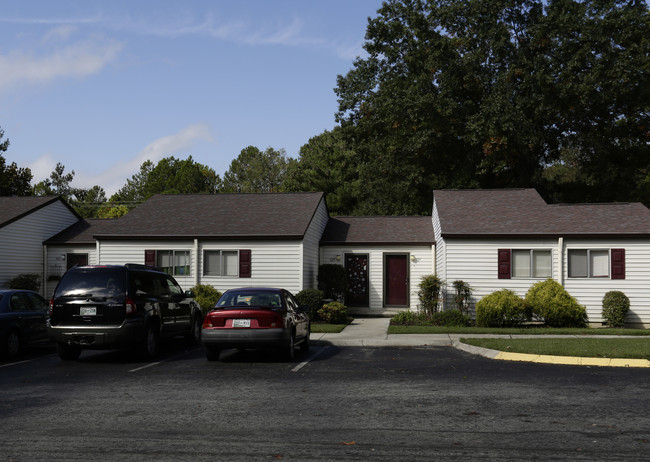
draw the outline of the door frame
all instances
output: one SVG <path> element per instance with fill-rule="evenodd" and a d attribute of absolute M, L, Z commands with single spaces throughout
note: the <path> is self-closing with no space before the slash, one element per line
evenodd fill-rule
<path fill-rule="evenodd" d="M 410 307 L 410 252 L 385 252 L 382 257 L 383 261 L 383 306 L 392 308 L 397 307 L 402 308 L 406 308 Z M 405 304 L 388 304 L 389 276 L 389 267 L 387 262 L 389 257 L 394 257 L 396 256 L 403 257 L 405 261 L 405 275 L 406 279 L 405 290 Z"/>

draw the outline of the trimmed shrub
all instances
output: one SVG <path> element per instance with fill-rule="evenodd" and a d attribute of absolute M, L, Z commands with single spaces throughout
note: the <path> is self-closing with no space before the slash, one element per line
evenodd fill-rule
<path fill-rule="evenodd" d="M 318 315 L 320 319 L 327 323 L 334 324 L 348 324 L 348 311 L 346 306 L 339 302 L 329 302 L 321 307 L 318 311 Z"/>
<path fill-rule="evenodd" d="M 613 327 L 624 327 L 626 315 L 630 308 L 630 302 L 628 297 L 621 291 L 608 291 L 605 295 L 602 301 L 602 316 L 608 326 Z"/>
<path fill-rule="evenodd" d="M 472 321 L 470 316 L 466 314 L 459 310 L 449 310 L 445 311 L 441 311 L 434 313 L 431 317 L 431 321 L 432 325 L 438 326 L 459 327 L 468 327 L 472 325 Z"/>
<path fill-rule="evenodd" d="M 461 327 L 467 327 L 473 325 L 470 316 L 464 314 L 458 310 L 450 310 L 448 311 L 440 311 L 429 315 L 423 312 L 404 311 L 397 314 L 391 320 L 391 325 L 413 325 Z"/>
<path fill-rule="evenodd" d="M 487 295 L 480 300 L 476 305 L 476 320 L 477 326 L 484 327 L 512 327 L 520 325 L 529 319 L 529 315 L 524 300 L 509 289 L 504 289 Z"/>
<path fill-rule="evenodd" d="M 397 314 L 392 318 L 390 323 L 394 325 L 413 325 L 417 324 L 419 325 L 424 323 L 427 321 L 427 317 L 425 313 L 421 312 L 407 311 L 402 311 Z"/>
<path fill-rule="evenodd" d="M 430 315 L 438 311 L 443 282 L 438 276 L 435 275 L 423 276 L 419 285 L 420 289 L 418 293 L 419 299 L 421 303 L 420 308 L 422 311 Z"/>
<path fill-rule="evenodd" d="M 21 274 L 15 277 L 9 281 L 9 288 L 13 289 L 30 290 L 38 292 L 40 287 L 40 275 L 33 273 L 27 273 L 25 274 Z"/>
<path fill-rule="evenodd" d="M 301 307 L 308 307 L 311 320 L 316 320 L 318 311 L 323 305 L 323 301 L 324 295 L 323 291 L 316 289 L 304 289 L 296 294 L 296 298 L 298 302 Z"/>
<path fill-rule="evenodd" d="M 205 315 L 212 309 L 214 308 L 219 298 L 221 297 L 222 293 L 210 285 L 199 284 L 189 289 L 194 292 L 195 296 L 194 297 L 195 301 L 200 305 L 202 314 Z"/>
<path fill-rule="evenodd" d="M 324 264 L 319 266 L 318 275 L 318 289 L 323 291 L 325 299 L 339 300 L 346 291 L 348 285 L 347 274 L 344 267 L 338 264 Z"/>
<path fill-rule="evenodd" d="M 535 284 L 528 290 L 525 300 L 528 307 L 532 312 L 533 316 L 540 318 L 547 326 L 554 327 L 585 327 L 587 323 L 588 319 L 585 307 L 577 302 L 577 300 L 568 293 L 563 286 L 553 279 L 549 279 Z"/>

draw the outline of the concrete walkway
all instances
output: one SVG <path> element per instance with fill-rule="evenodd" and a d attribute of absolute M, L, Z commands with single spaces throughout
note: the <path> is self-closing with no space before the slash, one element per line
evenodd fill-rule
<path fill-rule="evenodd" d="M 387 334 L 390 318 L 357 318 L 340 333 L 332 334 L 312 333 L 311 338 L 312 342 L 330 344 L 339 346 L 394 347 L 452 346 L 461 350 L 493 359 L 515 361 L 523 361 L 554 364 L 621 367 L 650 367 L 650 361 L 643 359 L 587 358 L 511 353 L 477 347 L 459 342 L 461 337 L 488 338 L 539 338 L 539 336 L 529 335 L 440 334 Z M 544 336 L 544 338 L 585 338 L 585 336 Z M 603 336 L 590 336 L 598 339 Z"/>

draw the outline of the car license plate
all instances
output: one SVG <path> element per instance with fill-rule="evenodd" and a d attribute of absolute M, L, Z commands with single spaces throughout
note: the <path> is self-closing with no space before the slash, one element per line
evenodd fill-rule
<path fill-rule="evenodd" d="M 96 307 L 80 307 L 80 315 L 83 316 L 94 316 L 97 314 L 96 311 L 97 310 Z"/>
<path fill-rule="evenodd" d="M 250 326 L 250 319 L 233 319 L 233 327 L 249 328 Z"/>

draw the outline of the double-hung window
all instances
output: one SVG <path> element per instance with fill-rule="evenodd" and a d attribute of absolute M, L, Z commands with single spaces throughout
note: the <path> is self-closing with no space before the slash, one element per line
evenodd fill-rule
<path fill-rule="evenodd" d="M 613 264 L 610 266 L 610 253 L 609 249 L 568 249 L 568 274 L 570 278 L 610 278 L 610 267 L 615 274 L 620 274 L 615 263 L 616 259 L 620 261 L 620 257 L 617 257 L 617 252 L 620 253 L 623 249 L 612 249 Z M 621 278 L 614 274 L 611 278 Z M 624 252 L 623 254 L 623 266 L 624 264 Z M 624 265 L 622 275 L 624 276 Z"/>
<path fill-rule="evenodd" d="M 156 266 L 168 274 L 176 276 L 185 276 L 190 275 L 190 251 L 164 250 L 158 250 L 156 253 Z"/>
<path fill-rule="evenodd" d="M 237 250 L 206 250 L 204 253 L 204 276 L 226 276 L 237 277 L 239 274 L 239 255 Z"/>
<path fill-rule="evenodd" d="M 508 249 L 499 252 L 507 252 L 498 258 L 501 258 L 500 264 L 502 273 L 506 273 L 505 278 L 550 278 L 552 275 L 552 255 L 550 250 L 538 249 L 517 249 L 507 250 Z"/>

